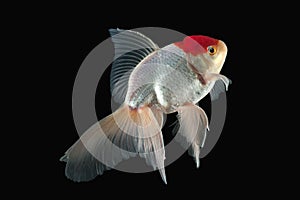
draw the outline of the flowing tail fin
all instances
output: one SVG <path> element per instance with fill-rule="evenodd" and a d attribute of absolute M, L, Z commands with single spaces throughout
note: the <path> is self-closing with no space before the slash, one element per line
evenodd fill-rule
<path fill-rule="evenodd" d="M 161 130 L 163 119 L 162 112 L 154 108 L 145 107 L 137 109 L 132 109 L 124 103 L 120 108 L 110 115 L 96 123 L 87 130 L 74 145 L 69 148 L 60 160 L 66 162 L 65 174 L 70 179 L 77 182 L 93 180 L 97 175 L 101 175 L 105 171 L 115 166 L 123 160 L 131 157 L 135 157 L 138 154 L 146 159 L 147 164 L 151 165 L 155 169 L 159 170 L 163 180 L 166 184 L 166 178 L 164 168 L 164 163 L 165 155 L 164 144 Z"/>

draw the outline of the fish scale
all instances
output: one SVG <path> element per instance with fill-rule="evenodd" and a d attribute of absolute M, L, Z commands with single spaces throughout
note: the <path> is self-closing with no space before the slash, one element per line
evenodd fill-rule
<path fill-rule="evenodd" d="M 179 48 L 172 44 L 171 44 L 146 57 L 135 69 L 130 76 L 129 87 L 127 94 L 126 102 L 133 108 L 137 108 L 155 102 L 156 106 L 166 113 L 170 113 L 175 112 L 177 108 L 187 102 L 197 102 L 207 94 L 212 86 L 212 84 L 203 85 L 198 79 L 196 74 L 188 68 L 185 53 Z"/>

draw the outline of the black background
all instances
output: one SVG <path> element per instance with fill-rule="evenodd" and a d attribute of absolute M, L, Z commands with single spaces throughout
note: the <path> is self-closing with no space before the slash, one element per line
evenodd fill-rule
<path fill-rule="evenodd" d="M 115 1 L 114 5 L 105 4 L 93 5 L 45 5 L 29 14 L 27 20 L 33 22 L 31 26 L 25 23 L 19 23 L 20 29 L 30 29 L 26 35 L 26 45 L 31 48 L 38 65 L 33 71 L 34 80 L 32 84 L 38 97 L 33 101 L 33 107 L 41 112 L 36 116 L 39 126 L 31 122 L 37 135 L 29 134 L 33 136 L 26 148 L 32 150 L 29 156 L 22 156 L 23 169 L 17 175 L 16 180 L 25 175 L 23 181 L 18 181 L 17 185 L 33 183 L 31 189 L 26 190 L 26 194 L 58 198 L 62 197 L 67 198 L 143 198 L 147 197 L 158 198 L 178 197 L 191 198 L 236 197 L 240 198 L 249 197 L 256 197 L 260 194 L 269 195 L 270 191 L 269 186 L 276 182 L 279 178 L 278 174 L 273 172 L 274 167 L 268 163 L 274 155 L 271 148 L 263 148 L 265 139 L 258 134 L 265 132 L 256 125 L 264 121 L 263 117 L 257 115 L 257 109 L 262 114 L 267 109 L 265 100 L 261 98 L 255 98 L 255 94 L 261 89 L 256 83 L 260 80 L 259 76 L 252 77 L 257 73 L 254 67 L 260 58 L 259 53 L 254 59 L 253 52 L 257 51 L 257 44 L 259 40 L 268 34 L 256 26 L 265 24 L 266 17 L 258 19 L 250 17 L 264 14 L 264 9 L 257 5 L 239 4 L 234 7 L 213 3 L 208 5 L 198 4 L 187 4 L 165 7 L 147 2 L 139 8 L 134 8 L 127 4 L 123 6 Z M 67 179 L 64 174 L 65 163 L 59 162 L 59 158 L 78 138 L 72 116 L 72 89 L 77 72 L 81 64 L 90 51 L 109 36 L 108 28 L 120 28 L 127 29 L 152 26 L 173 29 L 188 35 L 202 34 L 221 39 L 228 45 L 228 55 L 221 73 L 230 78 L 232 82 L 227 93 L 227 116 L 223 131 L 219 140 L 209 155 L 202 159 L 200 168 L 196 169 L 193 158 L 185 154 L 172 164 L 166 167 L 167 185 L 163 183 L 158 172 L 153 172 L 142 174 L 133 174 L 111 170 L 106 172 L 92 181 L 85 183 L 75 183 Z M 96 108 L 100 119 L 109 113 L 109 82 L 105 78 L 99 84 L 96 99 Z M 209 113 L 209 101 L 205 98 L 201 105 Z M 164 137 L 169 140 L 170 130 L 165 128 Z M 33 45 L 32 40 L 38 41 Z M 257 105 L 264 105 L 258 109 Z"/>

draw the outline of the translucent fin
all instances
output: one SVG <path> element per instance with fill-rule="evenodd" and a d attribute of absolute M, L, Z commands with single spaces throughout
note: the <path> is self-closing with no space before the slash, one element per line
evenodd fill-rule
<path fill-rule="evenodd" d="M 123 113 L 127 112 L 129 117 L 127 117 L 129 122 L 124 122 L 125 117 L 117 114 L 114 119 L 119 126 L 123 129 L 125 133 L 129 134 L 138 139 L 137 144 L 137 150 L 141 157 L 145 158 L 147 164 L 152 167 L 156 170 L 158 169 L 164 182 L 166 183 L 166 179 L 164 166 L 165 154 L 164 144 L 161 129 L 163 121 L 163 113 L 154 107 L 151 108 L 147 107 L 131 110 L 127 106 L 123 107 L 128 110 Z"/>
<path fill-rule="evenodd" d="M 153 167 L 153 169 L 158 169 L 162 179 L 166 185 L 168 183 L 167 182 L 164 164 L 165 156 L 165 151 L 163 137 L 161 131 L 160 134 L 157 134 L 156 137 L 152 137 L 144 141 L 144 150 L 148 149 L 149 153 L 140 153 L 140 156 L 145 158 L 147 164 Z M 157 121 L 160 128 L 161 129 L 163 125 L 164 122 L 163 117 L 163 113 L 155 108 L 153 106 L 151 109 Z"/>
<path fill-rule="evenodd" d="M 111 169 L 97 160 L 86 148 L 82 141 L 83 140 L 79 140 L 70 147 L 67 151 L 64 156 L 61 157 L 60 161 L 66 162 L 65 173 L 66 177 L 74 181 L 79 182 L 89 181 L 93 179 L 98 175 L 100 175 L 106 170 Z M 87 131 L 85 133 L 82 137 L 89 138 L 97 143 L 101 140 L 101 136 L 96 133 L 98 128 L 97 129 L 98 124 L 95 124 Z"/>
<path fill-rule="evenodd" d="M 215 100 L 218 99 L 220 93 L 222 93 L 228 90 L 228 87 L 230 83 L 231 85 L 231 80 L 226 77 L 222 75 L 218 74 L 215 78 L 216 80 L 212 89 L 210 92 L 210 94 L 211 100 Z"/>
<path fill-rule="evenodd" d="M 127 71 L 125 72 L 124 70 L 124 74 L 120 74 L 120 77 L 115 77 L 119 79 L 118 80 L 116 83 L 114 83 L 113 89 L 111 92 L 112 98 L 114 102 L 118 104 L 119 107 L 124 101 L 128 90 L 128 83 L 130 75 L 133 70 L 134 69 L 126 69 Z"/>
<path fill-rule="evenodd" d="M 177 117 L 179 122 L 175 127 L 173 131 L 178 133 L 176 134 L 180 134 L 180 137 L 175 137 L 179 143 L 184 147 L 182 148 L 188 148 L 189 146 L 189 154 L 194 157 L 196 163 L 197 169 L 199 166 L 200 162 L 199 158 L 200 152 L 200 148 L 204 147 L 204 143 L 206 138 L 206 133 L 208 129 L 208 119 L 203 109 L 193 104 L 188 104 L 186 105 L 178 108 L 178 113 Z"/>
<path fill-rule="evenodd" d="M 112 114 L 101 120 L 88 129 L 80 138 L 65 154 L 60 160 L 67 162 L 65 172 L 67 177 L 72 180 L 77 182 L 84 181 L 88 181 L 103 173 L 103 172 L 115 166 L 123 160 L 128 158 L 137 156 L 139 154 L 146 159 L 147 163 L 151 165 L 155 169 L 159 169 L 162 175 L 163 180 L 165 181 L 164 166 L 165 153 L 161 130 L 160 131 L 161 122 L 157 122 L 157 119 L 162 122 L 162 113 L 156 110 L 154 115 L 150 107 L 145 107 L 140 110 L 131 110 L 127 105 L 123 105 Z"/>
<path fill-rule="evenodd" d="M 161 130 L 162 128 L 165 124 L 167 119 L 167 114 L 164 113 L 158 110 L 156 106 L 152 106 L 151 109 L 160 127 Z"/>
<path fill-rule="evenodd" d="M 114 100 L 118 103 L 123 103 L 125 97 L 130 73 L 136 66 L 138 64 L 146 57 L 153 52 L 159 48 L 153 41 L 144 35 L 138 32 L 129 30 L 113 29 L 109 29 L 115 49 L 115 58 L 112 67 L 110 78 L 110 85 L 112 96 L 117 96 Z M 119 87 L 117 91 L 113 92 L 115 88 L 117 83 Z M 121 81 L 121 83 L 117 82 Z"/>

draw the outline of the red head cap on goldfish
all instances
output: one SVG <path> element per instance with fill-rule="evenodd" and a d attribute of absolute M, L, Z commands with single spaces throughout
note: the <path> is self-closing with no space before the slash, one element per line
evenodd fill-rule
<path fill-rule="evenodd" d="M 207 36 L 197 35 L 195 36 L 189 36 L 185 37 L 182 43 L 183 43 L 183 49 L 186 53 L 190 53 L 195 56 L 199 54 L 206 53 L 209 46 L 217 45 L 218 41 L 218 40 Z"/>
<path fill-rule="evenodd" d="M 219 73 L 222 67 L 226 57 L 227 52 L 227 48 L 224 42 L 220 40 L 212 38 L 207 36 L 199 35 L 189 36 L 185 37 L 183 41 L 174 43 L 178 47 L 184 51 L 187 55 L 188 60 L 197 70 L 200 73 L 210 72 Z"/>

